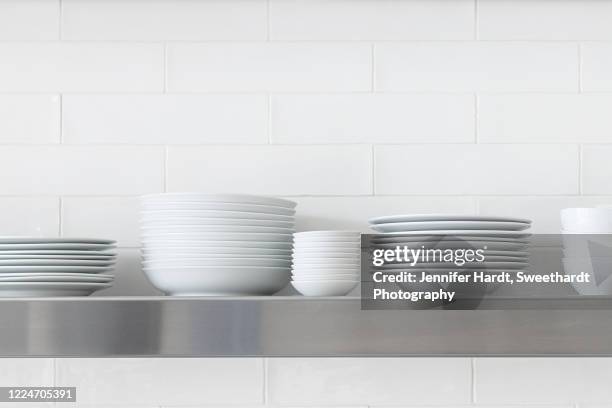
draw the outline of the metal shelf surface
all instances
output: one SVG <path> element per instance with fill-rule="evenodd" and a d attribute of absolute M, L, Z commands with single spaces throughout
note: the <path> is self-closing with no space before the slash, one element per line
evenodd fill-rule
<path fill-rule="evenodd" d="M 0 356 L 5 357 L 245 357 L 381 357 L 404 356 L 573 356 L 612 356 L 612 299 L 588 301 L 583 300 L 555 305 L 549 302 L 546 308 L 522 302 L 523 307 L 534 307 L 528 310 L 361 310 L 360 298 L 314 298 L 279 297 L 217 298 L 180 298 L 158 297 L 10 299 L 0 299 Z"/>

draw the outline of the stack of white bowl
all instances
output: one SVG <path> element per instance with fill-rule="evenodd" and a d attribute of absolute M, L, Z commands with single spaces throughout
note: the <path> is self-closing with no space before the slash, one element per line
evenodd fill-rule
<path fill-rule="evenodd" d="M 561 211 L 561 216 L 563 240 L 563 264 L 565 272 L 569 274 L 577 274 L 584 271 L 591 276 L 590 282 L 573 284 L 576 290 L 583 295 L 607 295 L 612 294 L 612 249 L 612 207 L 595 207 L 593 208 L 566 208 Z"/>
<path fill-rule="evenodd" d="M 347 294 L 356 286 L 360 279 L 360 264 L 361 248 L 360 233 L 349 231 L 308 231 L 294 234 L 293 268 L 292 277 L 292 284 L 297 291 L 306 296 L 342 296 Z"/>
<path fill-rule="evenodd" d="M 152 284 L 165 293 L 178 296 L 215 296 L 270 295 L 285 287 L 289 281 L 291 266 L 291 255 L 294 227 L 295 202 L 271 197 L 230 194 L 165 193 L 145 196 L 142 200 L 141 220 L 143 269 Z"/>

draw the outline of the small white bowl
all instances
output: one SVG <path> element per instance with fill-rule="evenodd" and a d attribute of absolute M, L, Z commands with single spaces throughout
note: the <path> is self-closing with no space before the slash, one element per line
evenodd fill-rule
<path fill-rule="evenodd" d="M 596 208 L 566 208 L 561 211 L 561 219 L 563 230 L 567 233 L 612 233 L 612 208 L 606 207 L 598 207 Z"/>
<path fill-rule="evenodd" d="M 347 294 L 357 286 L 358 281 L 343 280 L 311 281 L 302 280 L 298 281 L 293 280 L 291 283 L 296 290 L 305 296 L 343 296 Z"/>
<path fill-rule="evenodd" d="M 354 281 L 360 279 L 359 274 L 332 274 L 334 275 L 326 274 L 308 275 L 298 274 L 292 274 L 292 279 L 300 281 L 301 280 L 311 281 L 318 280 L 350 280 Z"/>
<path fill-rule="evenodd" d="M 350 231 L 337 231 L 331 230 L 325 231 L 312 231 L 296 232 L 294 235 L 297 237 L 313 237 L 317 238 L 322 237 L 346 237 L 350 239 L 354 238 L 359 239 L 361 234 L 360 232 Z"/>
<path fill-rule="evenodd" d="M 308 266 L 294 265 L 292 271 L 297 274 L 347 274 L 345 273 L 357 274 L 361 272 L 361 268 L 347 265 L 347 266 L 341 268 L 339 267 L 331 267 L 323 265 L 321 266 Z"/>

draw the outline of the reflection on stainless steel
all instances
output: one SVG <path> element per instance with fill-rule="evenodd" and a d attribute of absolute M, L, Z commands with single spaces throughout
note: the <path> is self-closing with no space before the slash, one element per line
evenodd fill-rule
<path fill-rule="evenodd" d="M 0 356 L 76 356 L 80 357 L 147 356 L 213 357 L 218 356 L 406 356 L 441 355 L 612 355 L 612 298 L 521 301 L 518 305 L 532 310 L 411 310 L 361 311 L 359 298 L 313 298 L 291 297 L 229 298 L 161 298 L 19 299 L 0 300 Z M 498 307 L 504 307 L 503 300 L 497 299 Z"/>

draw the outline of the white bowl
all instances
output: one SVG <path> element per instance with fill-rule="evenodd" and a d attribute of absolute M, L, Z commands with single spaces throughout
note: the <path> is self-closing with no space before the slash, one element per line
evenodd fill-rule
<path fill-rule="evenodd" d="M 291 267 L 291 260 L 260 258 L 215 258 L 209 257 L 207 258 L 201 258 L 183 259 L 169 258 L 157 260 L 147 259 L 142 262 L 143 266 L 148 267 L 172 268 L 173 267 L 194 267 L 199 266 L 206 267 L 229 266 L 242 266 L 265 267 Z"/>
<path fill-rule="evenodd" d="M 566 208 L 561 211 L 561 220 L 563 229 L 569 233 L 576 233 L 580 232 L 587 233 L 612 233 L 612 208 L 599 207 L 597 208 Z"/>
<path fill-rule="evenodd" d="M 612 256 L 612 235 L 608 234 L 574 234 L 563 234 L 562 236 L 564 256 L 569 258 L 574 257 L 601 257 Z"/>
<path fill-rule="evenodd" d="M 239 194 L 209 194 L 194 192 L 176 192 L 172 193 L 158 193 L 141 196 L 142 202 L 151 203 L 155 203 L 171 201 L 190 202 L 222 202 L 241 203 L 263 205 L 277 206 L 289 208 L 296 208 L 297 202 L 279 198 L 255 195 Z"/>
<path fill-rule="evenodd" d="M 343 243 L 347 244 L 360 245 L 361 240 L 358 238 L 353 239 L 341 236 L 337 237 L 332 236 L 328 237 L 315 237 L 299 236 L 294 233 L 295 242 L 304 243 Z"/>
<path fill-rule="evenodd" d="M 145 273 L 153 285 L 164 293 L 177 296 L 238 296 L 261 295 L 271 295 L 277 292 L 288 284 L 290 275 L 289 268 L 228 267 L 203 268 L 199 267 L 188 267 L 184 268 L 145 268 Z"/>
<path fill-rule="evenodd" d="M 326 250 L 331 251 L 342 252 L 360 250 L 361 246 L 360 242 L 351 243 L 339 242 L 330 242 L 326 243 L 322 242 L 295 242 L 295 251 L 303 251 L 301 250 L 309 251 L 324 251 Z"/>
<path fill-rule="evenodd" d="M 331 258 L 325 259 L 310 259 L 308 260 L 294 257 L 293 260 L 294 265 L 297 265 L 305 267 L 315 267 L 324 266 L 332 268 L 335 267 L 359 267 L 361 263 L 359 259 L 351 259 L 339 258 L 335 259 Z"/>
<path fill-rule="evenodd" d="M 294 281 L 290 282 L 294 288 L 304 296 L 344 296 L 353 290 L 357 285 L 359 281 L 341 280 L 332 280 L 324 281 L 326 280 L 316 281 Z"/>
<path fill-rule="evenodd" d="M 224 246 L 226 247 L 186 247 L 178 248 L 174 247 L 142 248 L 141 251 L 145 256 L 153 256 L 166 257 L 170 256 L 181 257 L 194 257 L 214 255 L 222 256 L 243 257 L 278 257 L 292 259 L 291 250 L 287 249 L 246 248 L 242 247 Z"/>

